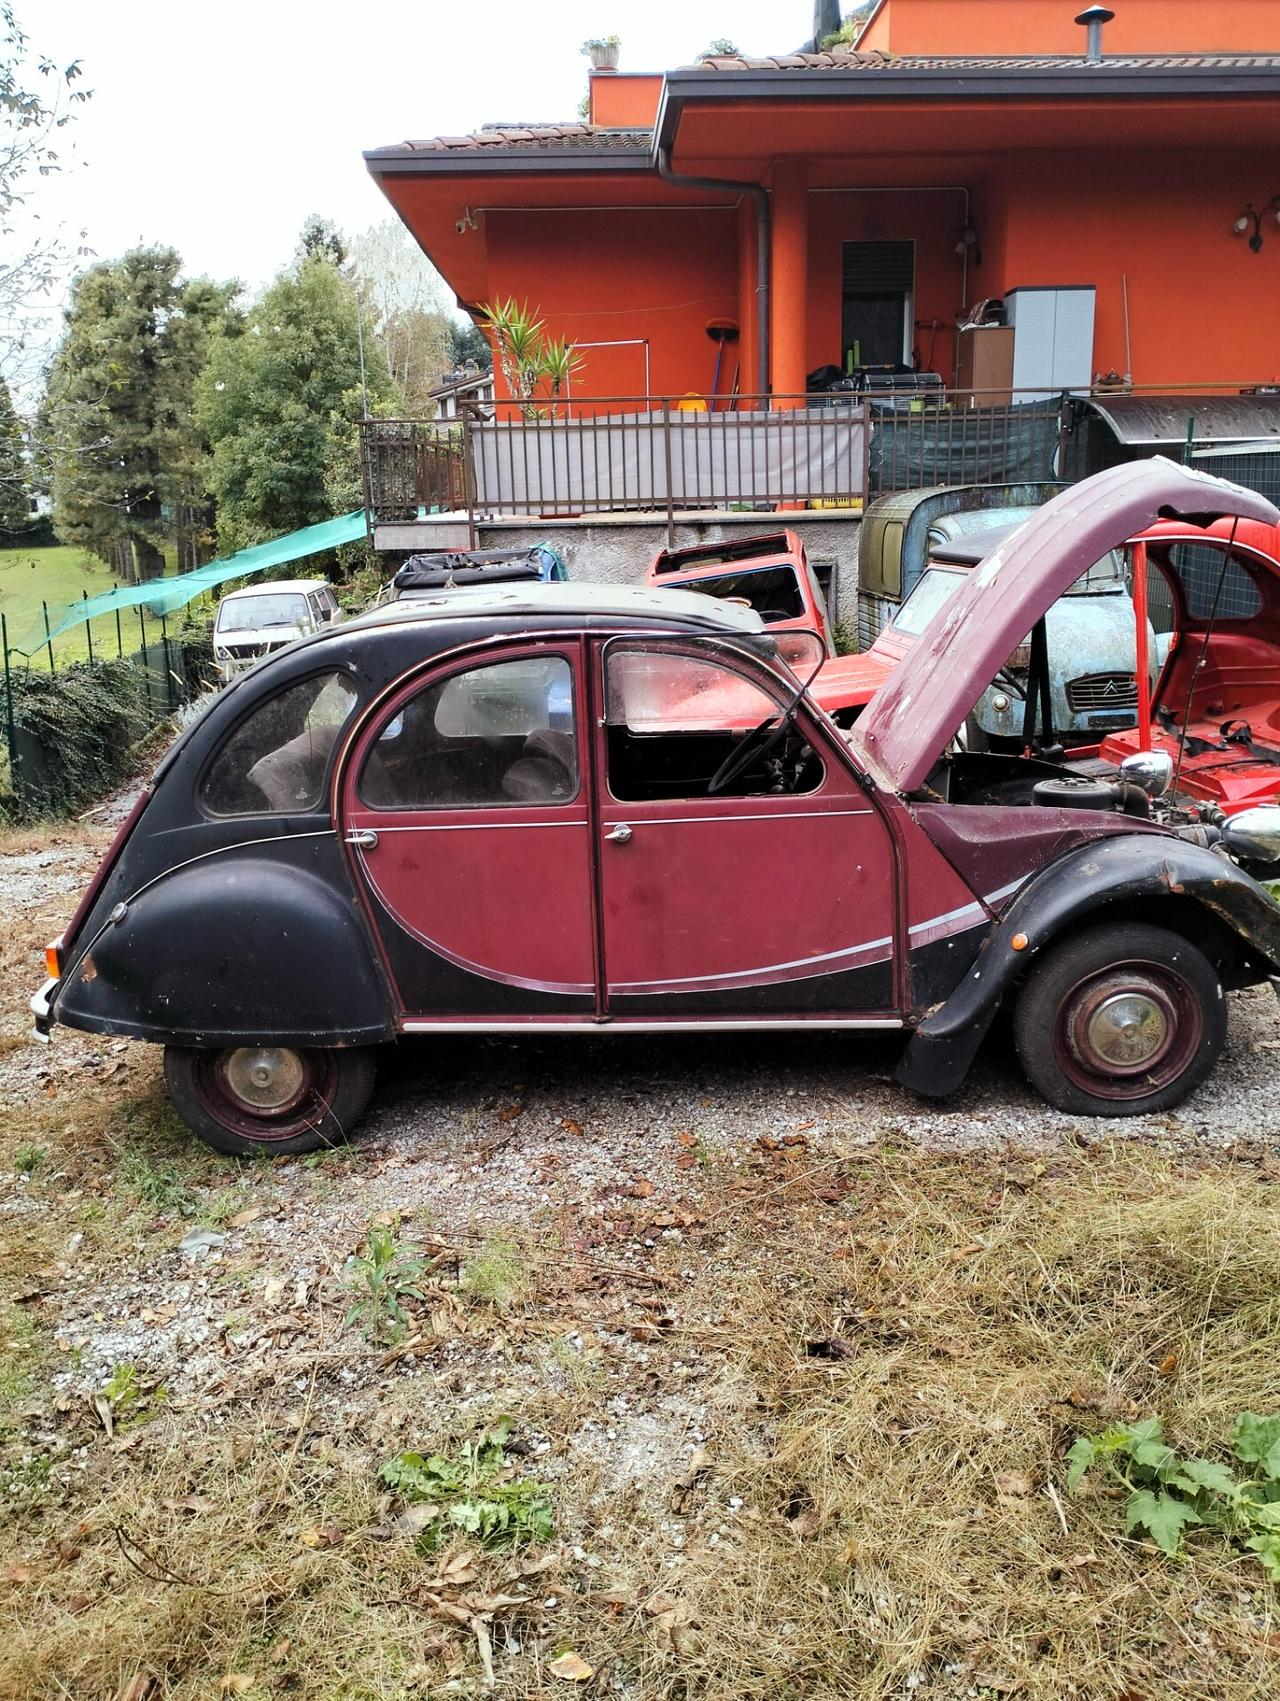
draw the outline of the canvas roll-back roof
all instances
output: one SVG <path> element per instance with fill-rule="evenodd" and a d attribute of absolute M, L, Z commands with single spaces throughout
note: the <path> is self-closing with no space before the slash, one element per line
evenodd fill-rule
<path fill-rule="evenodd" d="M 1274 524 L 1280 512 L 1261 495 L 1156 456 L 1099 473 L 1049 501 L 968 574 L 965 584 L 939 613 L 885 685 L 873 697 L 850 738 L 873 772 L 899 792 L 911 793 L 924 782 L 984 688 L 1057 598 L 1094 562 L 1158 520 L 1170 517 L 1199 524 L 1232 515 Z"/>

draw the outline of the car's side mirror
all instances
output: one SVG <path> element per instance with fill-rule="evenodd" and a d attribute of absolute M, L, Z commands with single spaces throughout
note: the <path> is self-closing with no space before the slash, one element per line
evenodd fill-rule
<path fill-rule="evenodd" d="M 1124 758 L 1120 764 L 1121 776 L 1127 783 L 1136 787 L 1152 798 L 1163 796 L 1168 790 L 1172 780 L 1174 768 L 1172 757 L 1165 751 L 1141 751 Z"/>

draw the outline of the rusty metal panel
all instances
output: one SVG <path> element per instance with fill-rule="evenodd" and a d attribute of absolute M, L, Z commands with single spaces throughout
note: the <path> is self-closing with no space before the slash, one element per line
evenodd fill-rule
<path fill-rule="evenodd" d="M 1093 397 L 1077 405 L 1089 409 L 1106 422 L 1119 442 L 1128 445 L 1185 444 L 1190 428 L 1195 444 L 1280 439 L 1280 395 L 1214 396 L 1186 394 L 1158 396 L 1115 395 Z"/>

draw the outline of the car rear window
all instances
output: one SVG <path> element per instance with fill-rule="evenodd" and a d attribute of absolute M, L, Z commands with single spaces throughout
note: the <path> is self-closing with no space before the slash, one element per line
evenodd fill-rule
<path fill-rule="evenodd" d="M 306 812 L 315 809 L 322 799 L 329 758 L 340 732 L 352 713 L 358 696 L 353 683 L 341 673 L 331 672 L 296 682 L 258 706 L 229 735 L 207 769 L 199 790 L 200 803 L 214 815 Z"/>

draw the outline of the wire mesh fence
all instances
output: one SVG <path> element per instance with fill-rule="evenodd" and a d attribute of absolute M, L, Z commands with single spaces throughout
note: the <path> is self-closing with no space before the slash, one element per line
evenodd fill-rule
<path fill-rule="evenodd" d="M 132 749 L 158 725 L 218 682 L 211 640 L 202 629 L 185 625 L 172 632 L 164 613 L 153 619 L 140 607 L 85 621 L 75 634 L 80 642 L 58 645 L 51 636 L 35 651 L 18 650 L 11 644 L 7 617 L 0 611 L 0 648 L 3 652 L 0 705 L 4 736 L 0 751 L 0 812 L 15 818 L 64 814 L 103 791 L 126 772 Z"/>

